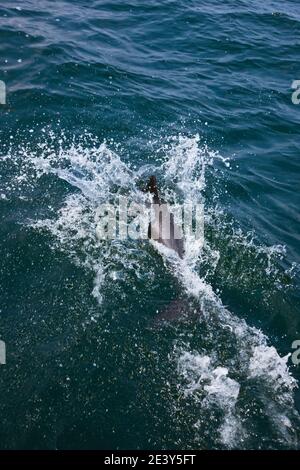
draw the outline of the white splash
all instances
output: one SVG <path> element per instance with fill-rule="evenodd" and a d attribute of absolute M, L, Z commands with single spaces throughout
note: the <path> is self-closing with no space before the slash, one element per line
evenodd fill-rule
<path fill-rule="evenodd" d="M 237 442 L 239 432 L 240 436 L 242 427 L 240 421 L 235 413 L 235 406 L 239 395 L 240 387 L 239 383 L 228 376 L 228 369 L 220 366 L 214 367 L 212 360 L 209 356 L 185 351 L 180 354 L 178 361 L 178 369 L 179 373 L 185 380 L 185 385 L 183 392 L 185 396 L 193 395 L 201 408 L 218 407 L 223 415 L 223 421 L 219 430 L 221 442 L 228 447 L 233 447 Z"/>

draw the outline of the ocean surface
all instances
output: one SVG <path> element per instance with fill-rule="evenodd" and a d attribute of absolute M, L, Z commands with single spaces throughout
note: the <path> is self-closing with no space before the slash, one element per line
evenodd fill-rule
<path fill-rule="evenodd" d="M 299 212 L 300 166 L 299 147 L 300 107 L 292 102 L 292 82 L 300 78 L 300 13 L 298 1 L 194 0 L 114 0 L 0 1 L 0 78 L 6 85 L 6 104 L 0 105 L 0 340 L 6 344 L 6 364 L 0 365 L 0 449 L 294 449 L 300 447 L 300 365 L 292 363 L 292 343 L 300 338 L 300 219 Z M 162 192 L 172 200 L 205 204 L 203 248 L 187 243 L 185 260 L 175 260 L 146 240 L 98 240 L 96 233 L 96 215 L 99 204 L 116 201 L 121 193 L 134 203 L 142 195 L 141 188 L 152 173 L 156 175 Z M 166 308 L 193 312 L 158 326 L 155 320 Z"/>

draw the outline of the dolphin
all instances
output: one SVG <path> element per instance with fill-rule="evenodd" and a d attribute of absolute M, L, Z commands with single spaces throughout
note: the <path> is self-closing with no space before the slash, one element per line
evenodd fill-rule
<path fill-rule="evenodd" d="M 147 186 L 144 190 L 152 195 L 152 204 L 154 205 L 155 215 L 148 228 L 148 238 L 156 241 L 162 244 L 168 248 L 176 252 L 179 258 L 183 259 L 185 251 L 184 248 L 184 241 L 182 231 L 174 221 L 174 216 L 170 210 L 168 204 L 162 199 L 158 190 L 156 177 L 153 174 L 149 179 Z M 188 301 L 183 299 L 177 299 L 172 301 L 168 306 L 161 310 L 153 320 L 150 327 L 152 329 L 156 329 L 161 327 L 165 324 L 186 320 L 195 313 Z M 163 228 L 166 228 L 167 224 L 169 225 L 168 230 L 164 232 Z"/>
<path fill-rule="evenodd" d="M 148 238 L 154 240 L 175 251 L 182 260 L 184 253 L 184 243 L 182 231 L 175 223 L 173 214 L 169 210 L 168 206 L 161 198 L 158 191 L 156 177 L 152 175 L 149 180 L 146 190 L 153 195 L 153 203 L 155 207 L 155 215 L 154 220 L 151 221 L 148 228 Z"/>

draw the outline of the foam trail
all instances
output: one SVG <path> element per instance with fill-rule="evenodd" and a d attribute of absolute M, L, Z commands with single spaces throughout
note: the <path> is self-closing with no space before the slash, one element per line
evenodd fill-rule
<path fill-rule="evenodd" d="M 164 258 L 167 265 L 171 265 L 174 273 L 188 294 L 198 300 L 200 308 L 200 315 L 205 316 L 208 321 L 218 322 L 221 328 L 227 328 L 235 338 L 239 348 L 234 363 L 243 364 L 245 380 L 249 382 L 254 379 L 259 379 L 261 387 L 265 389 L 263 396 L 266 414 L 276 427 L 276 431 L 280 439 L 293 447 L 297 447 L 297 440 L 291 430 L 292 426 L 289 416 L 295 419 L 299 419 L 293 405 L 293 390 L 298 385 L 288 370 L 287 361 L 288 357 L 281 358 L 274 347 L 267 345 L 267 337 L 259 330 L 253 327 L 249 327 L 246 323 L 230 313 L 222 304 L 221 300 L 213 291 L 211 285 L 198 275 L 195 269 L 202 254 L 194 239 L 186 240 L 188 255 L 182 260 L 158 243 L 152 242 Z M 200 388 L 203 395 L 202 400 L 205 406 L 213 401 L 224 411 L 224 418 L 219 428 L 220 440 L 227 448 L 241 445 L 246 436 L 241 423 L 241 417 L 236 410 L 240 388 L 240 384 L 230 377 L 231 372 L 229 368 L 221 366 L 221 360 L 216 367 L 212 367 L 210 356 L 193 353 L 183 348 L 177 362 L 179 373 L 186 381 L 183 391 L 184 395 L 194 395 L 196 402 Z M 198 148 L 199 138 L 187 139 L 180 137 L 178 145 L 171 149 L 169 159 L 163 164 L 166 171 L 166 177 L 174 180 L 185 201 L 191 200 L 195 203 L 202 200 L 202 192 L 205 187 L 205 167 L 212 164 L 215 154 L 207 152 L 207 148 Z M 260 247 L 258 253 L 266 252 L 267 258 L 267 274 L 271 272 L 271 261 L 270 257 L 274 252 L 278 253 L 278 249 L 274 247 L 267 249 Z M 271 388 L 277 391 L 279 398 L 273 396 L 270 401 L 266 398 Z M 248 247 L 248 242 L 241 237 L 244 244 Z"/>

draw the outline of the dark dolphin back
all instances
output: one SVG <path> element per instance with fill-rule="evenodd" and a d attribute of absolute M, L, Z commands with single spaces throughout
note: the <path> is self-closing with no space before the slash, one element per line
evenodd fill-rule
<path fill-rule="evenodd" d="M 153 202 L 156 204 L 160 204 L 161 202 L 159 196 L 157 185 L 157 181 L 155 176 L 153 174 L 151 177 L 150 175 L 149 181 L 147 187 L 147 191 L 149 191 L 152 195 L 153 193 Z"/>

